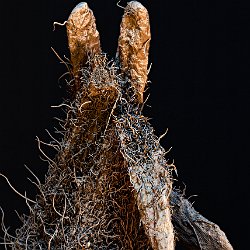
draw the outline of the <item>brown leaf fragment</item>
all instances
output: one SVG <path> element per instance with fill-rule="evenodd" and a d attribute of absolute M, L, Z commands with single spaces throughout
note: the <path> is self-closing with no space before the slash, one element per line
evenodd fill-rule
<path fill-rule="evenodd" d="M 170 197 L 170 203 L 173 208 L 172 220 L 177 237 L 181 244 L 192 250 L 200 250 L 198 249 L 207 250 L 233 250 L 233 248 L 229 242 L 225 234 L 218 225 L 208 220 L 200 214 L 192 207 L 191 203 L 180 194 L 176 191 L 172 190 Z"/>

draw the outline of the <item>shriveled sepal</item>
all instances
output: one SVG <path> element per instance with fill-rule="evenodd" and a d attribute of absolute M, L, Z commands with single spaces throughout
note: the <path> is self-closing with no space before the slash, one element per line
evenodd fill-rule
<path fill-rule="evenodd" d="M 189 249 L 194 250 L 234 250 L 227 238 L 224 232 L 220 228 L 219 226 L 212 222 L 207 219 L 196 211 L 188 200 L 182 195 L 177 191 L 173 190 L 170 196 L 170 203 L 173 208 L 172 220 L 178 241 Z"/>

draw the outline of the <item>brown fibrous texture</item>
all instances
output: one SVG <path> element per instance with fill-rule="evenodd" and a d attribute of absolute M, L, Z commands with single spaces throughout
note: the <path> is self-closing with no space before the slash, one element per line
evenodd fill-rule
<path fill-rule="evenodd" d="M 147 81 L 147 72 L 150 29 L 147 10 L 139 2 L 133 1 L 126 6 L 122 20 L 116 61 L 108 60 L 107 56 L 101 53 L 99 34 L 96 28 L 94 15 L 86 3 L 79 4 L 72 12 L 67 22 L 67 31 L 72 67 L 70 71 L 72 78 L 68 85 L 72 98 L 64 103 L 66 118 L 59 122 L 60 128 L 55 131 L 63 136 L 58 140 L 51 134 L 51 142 L 45 143 L 58 151 L 53 160 L 46 156 L 40 147 L 42 143 L 39 139 L 39 147 L 50 167 L 43 184 L 37 179 L 36 185 L 39 191 L 34 205 L 29 204 L 29 200 L 26 201 L 31 213 L 22 217 L 23 226 L 17 230 L 15 236 L 10 236 L 4 226 L 6 247 L 9 246 L 13 249 L 79 249 L 83 250 L 92 249 L 134 249 L 173 250 L 177 239 L 189 249 L 220 250 L 233 250 L 222 229 L 196 212 L 188 200 L 172 187 L 172 171 L 176 168 L 165 159 L 166 152 L 160 144 L 160 138 L 155 135 L 153 127 L 142 113 L 143 94 Z"/>
<path fill-rule="evenodd" d="M 49 169 L 44 184 L 39 184 L 40 195 L 37 196 L 37 202 L 34 206 L 30 206 L 30 216 L 23 216 L 23 226 L 17 232 L 15 237 L 6 236 L 6 240 L 12 243 L 13 249 L 145 249 L 151 249 L 150 242 L 145 233 L 143 225 L 140 220 L 139 210 L 136 204 L 133 186 L 131 184 L 126 164 L 120 151 L 120 145 L 113 120 L 115 119 L 114 106 L 118 107 L 121 96 L 119 89 L 120 81 L 114 64 L 110 63 L 104 55 L 97 55 L 89 60 L 96 65 L 95 70 L 90 66 L 81 69 L 81 90 L 76 96 L 75 100 L 67 103 L 65 124 L 61 124 L 64 135 L 62 141 L 58 143 L 53 139 L 50 143 L 59 150 L 54 160 L 49 160 Z M 99 79 L 100 74 L 95 71 L 101 70 L 103 79 Z"/>
<path fill-rule="evenodd" d="M 40 193 L 37 197 L 36 204 L 30 206 L 30 215 L 22 218 L 23 226 L 17 230 L 15 238 L 6 234 L 6 243 L 11 243 L 12 249 L 162 249 L 157 243 L 167 239 L 151 238 L 150 230 L 154 230 L 157 225 L 157 213 L 165 212 L 166 206 L 160 207 L 163 203 L 161 198 L 165 195 L 170 198 L 171 217 L 175 230 L 177 239 L 190 249 L 233 249 L 224 234 L 215 223 L 210 222 L 194 210 L 189 202 L 178 192 L 171 189 L 167 184 L 174 166 L 166 162 L 164 158 L 165 151 L 160 145 L 147 118 L 142 115 L 140 107 L 129 102 L 130 91 L 124 93 L 121 89 L 126 83 L 120 78 L 114 62 L 109 63 L 105 55 L 100 55 L 90 60 L 97 65 L 96 69 L 102 70 L 108 79 L 113 78 L 110 86 L 103 86 L 98 74 L 89 67 L 82 68 L 82 90 L 74 101 L 68 101 L 66 108 L 66 119 L 60 128 L 65 137 L 59 142 L 53 136 L 50 144 L 59 150 L 54 160 L 48 160 L 49 168 L 44 184 L 37 183 Z M 159 226 L 172 226 L 168 221 L 160 221 Z M 95 132 L 88 133 L 90 128 L 95 128 Z"/>

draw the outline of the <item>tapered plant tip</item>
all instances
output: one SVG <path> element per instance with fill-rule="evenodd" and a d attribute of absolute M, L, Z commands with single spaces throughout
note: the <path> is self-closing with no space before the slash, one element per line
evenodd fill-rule
<path fill-rule="evenodd" d="M 74 12 L 78 11 L 80 9 L 88 9 L 89 8 L 87 3 L 85 2 L 80 2 L 82 3 L 77 4 L 75 8 L 72 10 L 71 14 Z"/>
<path fill-rule="evenodd" d="M 147 9 L 140 3 L 136 1 L 131 1 L 126 6 L 120 27 L 120 34 L 118 42 L 118 46 L 117 55 L 118 55 L 123 73 L 128 77 L 134 90 L 137 102 L 142 103 L 143 101 L 143 94 L 147 81 L 149 44 L 151 39 L 149 17 Z"/>
<path fill-rule="evenodd" d="M 66 28 L 67 26 L 68 43 L 71 56 L 71 61 L 73 68 L 73 75 L 76 79 L 75 84 L 79 84 L 77 79 L 79 78 L 80 70 L 87 62 L 89 57 L 101 53 L 101 47 L 100 42 L 99 33 L 96 28 L 95 18 L 93 13 L 86 2 L 81 2 L 73 9 L 67 21 Z"/>
<path fill-rule="evenodd" d="M 140 2 L 136 1 L 131 1 L 128 3 L 128 7 L 129 6 L 134 9 L 141 9 L 146 10 L 146 9 Z"/>

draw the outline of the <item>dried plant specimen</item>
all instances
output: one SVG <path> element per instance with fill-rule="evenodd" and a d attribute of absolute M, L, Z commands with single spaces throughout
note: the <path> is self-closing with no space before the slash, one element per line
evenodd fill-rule
<path fill-rule="evenodd" d="M 69 48 L 71 55 L 71 68 L 72 80 L 68 83 L 72 98 L 63 104 L 67 115 L 65 121 L 60 122 L 63 139 L 59 141 L 52 136 L 49 145 L 58 151 L 54 159 L 48 158 L 41 149 L 42 143 L 39 139 L 39 147 L 48 161 L 49 169 L 43 184 L 38 180 L 36 184 L 40 191 L 35 202 L 27 199 L 31 214 L 22 218 L 23 224 L 13 237 L 6 232 L 5 237 L 6 246 L 16 249 L 139 249 L 170 250 L 175 248 L 175 240 L 179 240 L 190 249 L 233 249 L 226 237 L 219 227 L 196 212 L 188 201 L 176 190 L 172 186 L 172 171 L 176 167 L 165 160 L 166 153 L 148 120 L 142 113 L 143 105 L 143 92 L 147 82 L 148 55 L 150 36 L 149 16 L 147 10 L 139 2 L 133 1 L 127 4 L 121 24 L 116 60 L 111 61 L 102 53 L 94 16 L 86 3 L 78 4 L 67 20 L 67 29 Z"/>

